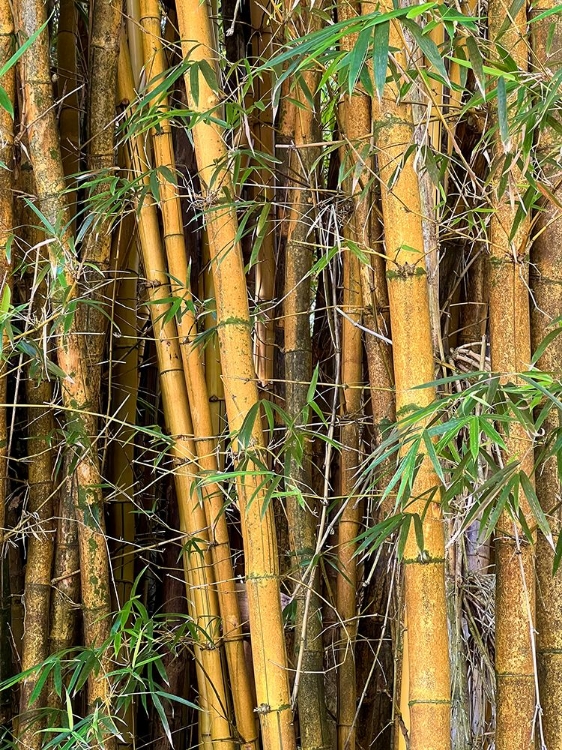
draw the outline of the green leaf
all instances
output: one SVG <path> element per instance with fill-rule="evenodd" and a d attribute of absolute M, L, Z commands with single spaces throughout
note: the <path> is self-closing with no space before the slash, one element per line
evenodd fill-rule
<path fill-rule="evenodd" d="M 54 664 L 54 661 L 51 660 L 44 663 L 41 668 L 39 677 L 29 698 L 29 704 L 32 705 L 37 701 L 50 674 Z"/>
<path fill-rule="evenodd" d="M 555 340 L 562 332 L 562 326 L 558 325 L 558 326 L 549 332 L 542 340 L 536 350 L 532 358 L 531 363 L 533 365 L 537 363 L 553 340 Z"/>
<path fill-rule="evenodd" d="M 469 441 L 470 451 L 472 456 L 474 460 L 477 460 L 479 454 L 480 446 L 479 442 L 480 430 L 479 421 L 478 417 L 473 417 L 470 422 L 469 427 Z"/>
<path fill-rule="evenodd" d="M 423 525 L 420 517 L 417 513 L 412 515 L 414 524 L 414 529 L 416 538 L 416 542 L 421 556 L 424 552 L 424 540 Z"/>
<path fill-rule="evenodd" d="M 346 57 L 349 63 L 348 82 L 348 92 L 350 96 L 353 92 L 366 58 L 372 34 L 370 27 L 365 27 L 360 33 L 355 44 Z"/>
<path fill-rule="evenodd" d="M 405 18 L 401 21 L 414 38 L 419 47 L 425 56 L 445 82 L 449 82 L 443 59 L 436 44 L 427 36 L 423 34 L 421 28 L 414 22 Z"/>
<path fill-rule="evenodd" d="M 534 488 L 526 473 L 520 470 L 519 475 L 521 486 L 524 492 L 530 507 L 532 513 L 536 521 L 537 525 L 547 540 L 552 540 L 552 535 L 550 527 L 539 501 Z"/>
<path fill-rule="evenodd" d="M 526 0 L 513 0 L 507 12 L 506 17 L 496 35 L 495 40 L 498 41 L 506 32 L 513 24 L 516 17 L 525 4 Z"/>
<path fill-rule="evenodd" d="M 379 100 L 382 96 L 386 81 L 389 47 L 390 23 L 391 22 L 387 21 L 376 26 L 374 31 L 373 54 L 374 77 L 375 85 Z"/>
<path fill-rule="evenodd" d="M 476 41 L 471 35 L 466 40 L 466 46 L 477 84 L 483 97 L 486 97 L 486 83 L 483 60 L 478 43 Z"/>
<path fill-rule="evenodd" d="M 412 514 L 406 513 L 402 517 L 402 523 L 400 529 L 398 541 L 397 550 L 398 558 L 402 559 L 404 555 L 404 550 L 408 537 L 412 518 Z"/>
<path fill-rule="evenodd" d="M 562 533 L 559 533 L 558 537 L 554 556 L 553 561 L 553 576 L 556 574 L 560 566 L 562 559 Z"/>
<path fill-rule="evenodd" d="M 14 116 L 14 111 L 12 103 L 7 93 L 4 88 L 0 85 L 0 107 L 4 109 L 13 119 Z"/>
<path fill-rule="evenodd" d="M 507 105 L 506 84 L 504 78 L 499 78 L 497 84 L 497 111 L 500 135 L 503 144 L 505 149 L 508 150 L 509 144 L 509 133 L 507 115 Z"/>
<path fill-rule="evenodd" d="M 190 87 L 190 93 L 195 107 L 199 106 L 198 105 L 199 99 L 199 65 L 195 62 L 191 64 L 189 73 Z"/>
<path fill-rule="evenodd" d="M 19 59 L 33 44 L 40 35 L 47 27 L 51 17 L 50 15 L 49 18 L 31 35 L 3 65 L 0 69 L 0 78 L 2 78 Z"/>

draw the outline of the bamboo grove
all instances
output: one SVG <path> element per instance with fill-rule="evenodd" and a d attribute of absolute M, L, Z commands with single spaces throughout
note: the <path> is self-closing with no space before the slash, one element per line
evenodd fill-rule
<path fill-rule="evenodd" d="M 552 0 L 390 2 L 386 0 L 208 0 L 0 0 L 0 747 L 5 748 L 212 748 L 254 750 L 562 750 L 562 518 L 560 509 L 562 457 L 562 8 Z"/>

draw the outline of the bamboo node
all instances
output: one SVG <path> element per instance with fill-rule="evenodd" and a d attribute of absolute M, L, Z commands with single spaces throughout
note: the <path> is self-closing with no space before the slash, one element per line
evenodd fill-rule
<path fill-rule="evenodd" d="M 259 715 L 265 715 L 271 712 L 271 708 L 269 704 L 263 703 L 256 707 L 253 711 Z"/>

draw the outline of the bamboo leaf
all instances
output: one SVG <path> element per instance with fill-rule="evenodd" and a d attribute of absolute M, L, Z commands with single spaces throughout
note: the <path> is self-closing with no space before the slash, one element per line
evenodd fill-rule
<path fill-rule="evenodd" d="M 484 71 L 484 63 L 479 46 L 473 36 L 469 35 L 466 40 L 466 46 L 477 84 L 483 97 L 486 97 L 486 83 Z"/>
<path fill-rule="evenodd" d="M 367 27 L 361 31 L 353 48 L 348 54 L 349 61 L 348 84 L 348 92 L 350 96 L 353 92 L 366 58 L 372 34 L 371 29 Z"/>
<path fill-rule="evenodd" d="M 408 537 L 411 523 L 412 519 L 412 515 L 408 513 L 404 513 L 402 517 L 402 521 L 399 534 L 397 549 L 398 558 L 402 559 L 404 555 L 404 551 L 405 547 Z"/>
<path fill-rule="evenodd" d="M 423 526 L 422 521 L 418 513 L 412 515 L 414 524 L 414 528 L 416 540 L 417 545 L 421 556 L 423 556 L 424 550 L 424 539 Z"/>
<path fill-rule="evenodd" d="M 531 510 L 539 528 L 547 540 L 552 541 L 552 535 L 550 527 L 539 501 L 534 488 L 526 473 L 520 470 L 519 475 L 521 486 L 525 494 Z"/>
<path fill-rule="evenodd" d="M 512 0 L 511 4 L 507 12 L 506 17 L 496 35 L 496 40 L 499 40 L 505 33 L 513 24 L 516 17 L 525 4 L 526 0 Z"/>
<path fill-rule="evenodd" d="M 386 80 L 388 62 L 389 46 L 390 22 L 387 21 L 376 26 L 374 30 L 373 51 L 373 62 L 375 87 L 379 100 L 382 96 Z"/>
<path fill-rule="evenodd" d="M 562 531 L 558 536 L 555 552 L 553 559 L 553 572 L 552 570 L 553 577 L 557 573 L 561 563 L 562 559 Z"/>
<path fill-rule="evenodd" d="M 405 18 L 401 21 L 414 38 L 419 47 L 425 56 L 445 82 L 448 82 L 448 77 L 442 56 L 437 46 L 430 37 L 424 35 L 420 27 L 414 22 Z"/>
<path fill-rule="evenodd" d="M 50 15 L 46 22 L 39 27 L 16 51 L 4 64 L 0 69 L 0 78 L 2 78 L 27 50 L 33 45 L 36 40 L 47 27 L 51 18 Z"/>
<path fill-rule="evenodd" d="M 9 97 L 4 88 L 0 85 L 0 107 L 4 109 L 13 119 L 14 116 L 14 111 L 12 103 Z"/>
<path fill-rule="evenodd" d="M 548 333 L 542 340 L 536 350 L 531 360 L 531 364 L 535 365 L 542 356 L 548 347 L 558 336 L 562 334 L 562 326 L 559 325 Z"/>
<path fill-rule="evenodd" d="M 470 420 L 469 426 L 469 441 L 470 451 L 472 456 L 474 460 L 477 460 L 479 453 L 480 448 L 479 441 L 480 432 L 479 419 L 475 417 Z"/>
<path fill-rule="evenodd" d="M 507 115 L 507 105 L 506 84 L 504 78 L 499 78 L 497 84 L 497 110 L 499 129 L 501 140 L 505 150 L 509 150 L 509 133 Z"/>

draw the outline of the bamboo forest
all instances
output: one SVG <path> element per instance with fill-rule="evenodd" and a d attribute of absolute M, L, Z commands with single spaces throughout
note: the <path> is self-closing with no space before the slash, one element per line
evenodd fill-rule
<path fill-rule="evenodd" d="M 562 4 L 547 0 L 0 0 L 0 748 L 75 750 L 562 750 Z"/>

